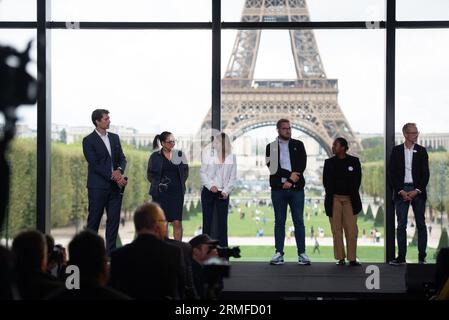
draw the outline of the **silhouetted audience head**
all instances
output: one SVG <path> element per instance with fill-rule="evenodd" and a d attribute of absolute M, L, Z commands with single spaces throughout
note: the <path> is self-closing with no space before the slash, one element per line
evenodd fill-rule
<path fill-rule="evenodd" d="M 65 279 L 65 268 L 67 264 L 67 256 L 66 249 L 62 245 L 58 244 L 55 245 L 55 239 L 50 235 L 46 234 L 45 236 L 47 244 L 47 272 L 57 278 L 61 279 Z"/>
<path fill-rule="evenodd" d="M 144 204 L 137 208 L 134 214 L 134 221 L 136 232 L 139 234 L 151 234 L 162 240 L 166 237 L 167 233 L 167 222 L 164 213 L 162 209 L 157 203 L 153 202 L 149 202 Z"/>
<path fill-rule="evenodd" d="M 47 247 L 47 257 L 49 257 L 53 251 L 55 243 L 54 239 L 51 235 L 47 234 L 45 234 L 46 241 Z"/>
<path fill-rule="evenodd" d="M 69 244 L 68 248 L 70 260 L 69 261 L 69 265 L 75 265 L 79 268 L 80 274 L 80 280 L 81 286 L 98 285 L 106 285 L 107 281 L 107 258 L 104 240 L 97 234 L 89 230 L 85 230 L 76 235 Z"/>
<path fill-rule="evenodd" d="M 191 239 L 189 242 L 192 248 L 192 257 L 197 263 L 202 264 L 207 260 L 212 257 L 217 257 L 218 253 L 216 248 L 219 242 L 220 241 L 212 239 L 206 234 L 201 234 Z"/>
<path fill-rule="evenodd" d="M 445 247 L 447 248 L 441 248 L 438 253 L 436 261 L 436 272 L 435 287 L 437 291 L 437 292 L 441 290 L 446 282 L 447 281 L 449 280 L 449 247 Z"/>
<path fill-rule="evenodd" d="M 39 231 L 31 230 L 22 232 L 15 237 L 12 244 L 12 251 L 14 255 L 16 269 L 19 274 L 38 272 L 45 272 L 47 265 L 47 246 L 45 236 Z"/>

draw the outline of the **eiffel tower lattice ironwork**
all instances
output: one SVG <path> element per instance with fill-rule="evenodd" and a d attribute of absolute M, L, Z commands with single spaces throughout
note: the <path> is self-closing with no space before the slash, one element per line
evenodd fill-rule
<path fill-rule="evenodd" d="M 298 129 L 314 138 L 326 151 L 330 156 L 333 140 L 339 136 L 343 136 L 349 141 L 352 153 L 359 153 L 362 147 L 351 128 L 338 103 L 338 84 L 336 79 L 328 79 L 325 73 L 318 49 L 313 31 L 306 29 L 300 30 L 294 29 L 289 31 L 297 78 L 292 80 L 265 80 L 253 78 L 262 30 L 239 30 L 235 42 L 232 53 L 222 83 L 222 107 L 221 112 L 222 130 L 235 138 L 253 129 L 264 126 L 273 125 L 281 118 L 288 118 L 294 128 Z M 309 13 L 305 0 L 246 0 L 244 5 L 241 22 L 294 22 L 309 21 Z M 211 109 L 202 124 L 202 130 L 211 128 Z"/>

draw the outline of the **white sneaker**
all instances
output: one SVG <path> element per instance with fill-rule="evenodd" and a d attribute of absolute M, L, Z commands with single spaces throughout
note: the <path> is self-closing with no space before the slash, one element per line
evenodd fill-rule
<path fill-rule="evenodd" d="M 278 252 L 276 252 L 272 258 L 270 262 L 271 265 L 283 265 L 284 263 L 284 259 L 282 254 Z"/>
<path fill-rule="evenodd" d="M 308 256 L 304 253 L 303 253 L 299 255 L 298 260 L 298 264 L 303 265 L 310 265 L 311 263 L 311 262 Z"/>

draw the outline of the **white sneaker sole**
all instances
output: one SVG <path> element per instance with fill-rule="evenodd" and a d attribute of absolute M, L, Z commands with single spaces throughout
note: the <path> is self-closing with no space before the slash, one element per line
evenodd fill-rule
<path fill-rule="evenodd" d="M 284 263 L 284 261 L 280 262 L 276 262 L 270 261 L 270 265 L 283 265 Z"/>
<path fill-rule="evenodd" d="M 311 264 L 310 260 L 309 262 L 302 262 L 298 261 L 298 264 L 301 265 L 311 265 Z"/>

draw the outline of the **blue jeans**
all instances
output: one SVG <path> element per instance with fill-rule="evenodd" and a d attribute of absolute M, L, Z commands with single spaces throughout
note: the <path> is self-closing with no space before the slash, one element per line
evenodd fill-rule
<path fill-rule="evenodd" d="M 427 230 L 425 222 L 425 199 L 422 198 L 421 195 L 417 195 L 411 202 L 415 218 L 418 235 L 418 245 L 419 259 L 422 260 L 426 258 L 427 236 Z M 396 213 L 397 217 L 397 232 L 398 254 L 399 259 L 405 259 L 407 248 L 407 233 L 406 233 L 408 213 L 410 202 L 408 201 L 403 201 L 402 197 L 395 200 Z M 412 186 L 404 186 L 403 190 L 407 192 L 416 189 Z"/>
<path fill-rule="evenodd" d="M 215 194 L 209 190 L 207 188 L 203 187 L 201 195 L 201 201 L 203 213 L 203 234 L 207 234 L 211 236 L 216 236 L 211 234 L 212 232 L 212 222 L 215 217 L 217 219 L 218 235 L 219 245 L 224 247 L 228 247 L 228 228 L 227 221 L 229 205 L 229 196 L 225 199 L 219 199 L 217 194 Z M 217 216 L 214 217 L 214 211 L 215 207 Z"/>
<path fill-rule="evenodd" d="M 292 190 L 271 190 L 271 197 L 273 205 L 275 217 L 275 225 L 274 227 L 275 243 L 276 252 L 285 253 L 283 252 L 285 237 L 285 225 L 287 213 L 287 205 L 290 206 L 292 218 L 295 230 L 294 230 L 297 247 L 298 255 L 304 253 L 305 253 L 305 230 L 303 214 L 304 212 L 304 200 L 305 196 L 303 190 L 298 191 Z"/>

